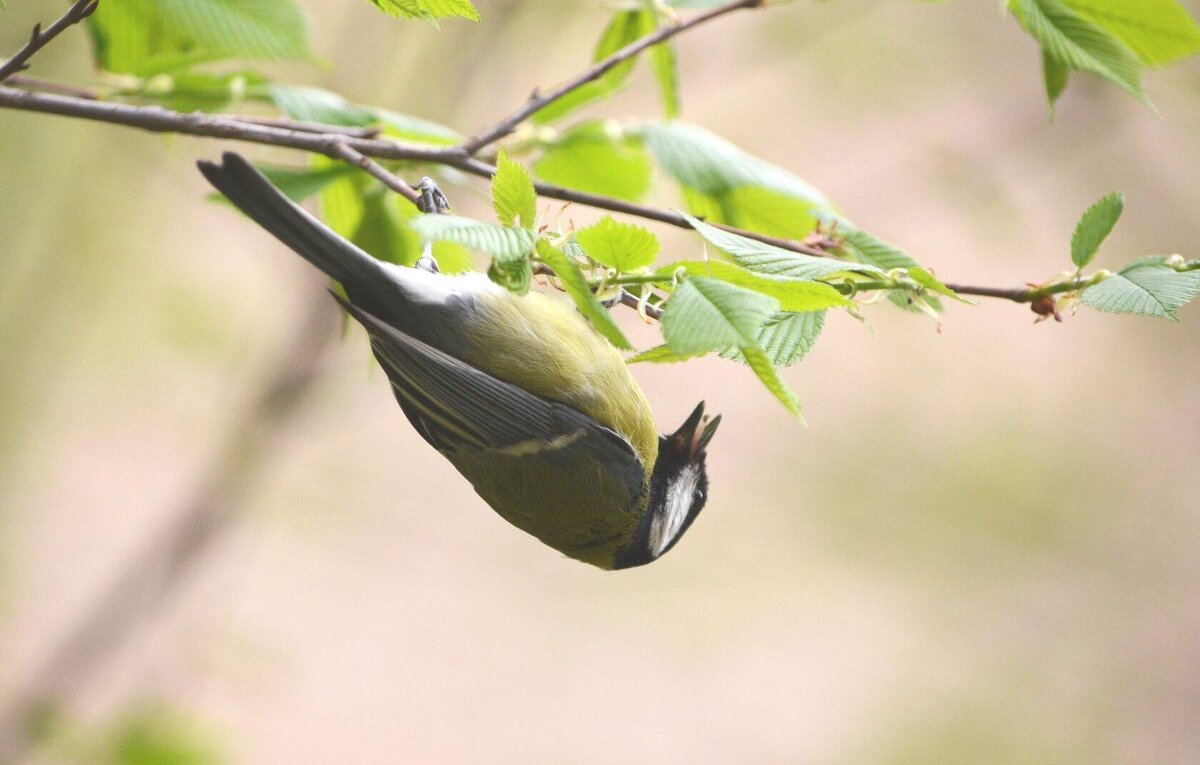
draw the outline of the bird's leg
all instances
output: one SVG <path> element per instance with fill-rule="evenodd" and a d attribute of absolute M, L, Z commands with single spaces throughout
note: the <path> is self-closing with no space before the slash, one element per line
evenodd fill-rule
<path fill-rule="evenodd" d="M 417 189 L 420 195 L 418 207 L 422 213 L 431 214 L 443 214 L 449 211 L 448 199 L 434 180 L 427 176 L 421 179 Z M 434 273 L 438 273 L 440 269 L 432 252 L 432 241 L 426 241 L 422 254 L 415 264 L 415 267 Z"/>

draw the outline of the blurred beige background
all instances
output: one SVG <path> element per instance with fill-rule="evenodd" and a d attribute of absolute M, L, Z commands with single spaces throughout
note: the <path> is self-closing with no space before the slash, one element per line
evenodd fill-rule
<path fill-rule="evenodd" d="M 810 428 L 795 424 L 744 369 L 719 360 L 637 370 L 664 428 L 676 425 L 701 397 L 726 418 L 709 458 L 713 499 L 685 542 L 655 566 L 610 575 L 566 559 L 508 526 L 406 424 L 358 334 L 335 345 L 302 409 L 263 448 L 229 528 L 68 703 L 76 724 L 97 730 L 139 702 L 165 703 L 192 717 L 231 762 L 417 762 L 1188 763 L 1200 761 L 1200 396 L 1200 306 L 1185 308 L 1180 324 L 1082 311 L 1062 325 L 1034 325 L 1026 308 L 991 300 L 976 308 L 953 306 L 940 336 L 929 322 L 880 305 L 869 312 L 873 329 L 836 315 L 810 357 L 786 375 L 805 401 Z M 216 155 L 222 144 L 0 111 L 0 699 L 21 687 L 130 560 L 182 512 L 322 288 L 302 261 L 226 209 L 209 203 L 193 160 Z M 1069 264 L 1068 237 L 1079 214 L 1103 192 L 1125 190 L 1129 208 L 1097 265 L 1200 247 L 1200 67 L 1195 60 L 1148 77 L 1158 116 L 1109 85 L 1078 75 L 1048 125 L 1035 44 L 990 3 L 842 2 L 797 2 L 724 20 L 681 39 L 686 116 L 818 185 L 857 223 L 905 247 L 947 280 L 1009 287 L 1052 276 Z M 584 0 L 478 0 L 484 23 L 390 23 L 360 0 L 305 1 L 329 67 L 277 67 L 279 76 L 474 131 L 583 65 L 608 12 Z M 74 31 L 37 58 L 36 75 L 90 83 L 85 37 Z M 59 3 L 13 0 L 0 16 L 0 50 L 11 51 Z M 657 117 L 657 98 L 647 72 L 601 114 Z M 481 187 L 450 190 L 460 212 L 483 214 L 487 198 Z M 695 239 L 660 229 L 672 257 L 696 253 Z M 664 182 L 657 200 L 678 204 Z"/>

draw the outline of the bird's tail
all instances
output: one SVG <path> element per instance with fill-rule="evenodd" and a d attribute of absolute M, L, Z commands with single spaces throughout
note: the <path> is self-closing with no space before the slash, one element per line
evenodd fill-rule
<path fill-rule="evenodd" d="M 370 294 L 381 281 L 387 282 L 380 262 L 329 228 L 289 199 L 245 159 L 236 153 L 225 152 L 221 164 L 200 160 L 198 167 L 207 180 L 239 209 L 289 247 L 346 288 L 349 293 Z"/>

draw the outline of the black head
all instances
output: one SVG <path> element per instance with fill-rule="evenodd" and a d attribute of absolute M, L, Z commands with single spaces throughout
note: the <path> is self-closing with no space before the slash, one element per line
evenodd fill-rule
<path fill-rule="evenodd" d="M 720 415 L 709 420 L 704 414 L 705 403 L 701 402 L 678 430 L 660 438 L 659 454 L 650 480 L 648 505 L 630 544 L 618 552 L 614 564 L 616 569 L 638 566 L 652 562 L 670 550 L 688 529 L 706 502 L 708 486 L 705 462 L 705 448 L 715 433 L 720 421 Z"/>

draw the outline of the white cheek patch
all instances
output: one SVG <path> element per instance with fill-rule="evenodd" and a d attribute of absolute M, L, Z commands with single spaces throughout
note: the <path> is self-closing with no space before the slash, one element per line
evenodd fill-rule
<path fill-rule="evenodd" d="M 649 538 L 651 552 L 656 557 L 662 554 L 678 535 L 693 503 L 693 495 L 698 485 L 701 473 L 699 465 L 688 465 L 667 485 L 665 501 L 661 510 L 652 520 Z"/>

